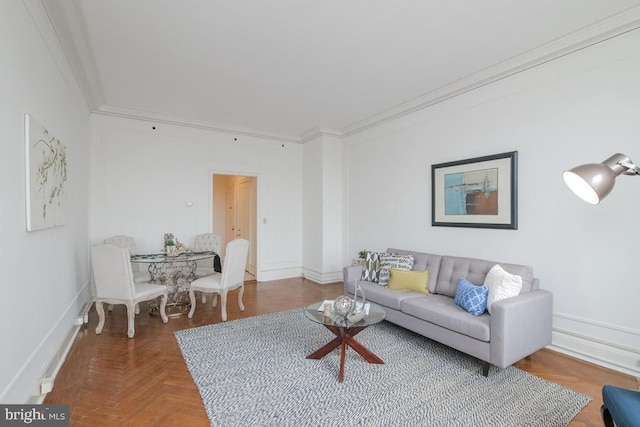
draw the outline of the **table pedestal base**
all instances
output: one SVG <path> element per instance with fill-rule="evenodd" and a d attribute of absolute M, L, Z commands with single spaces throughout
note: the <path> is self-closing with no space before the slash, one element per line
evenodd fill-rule
<path fill-rule="evenodd" d="M 339 378 L 339 383 L 343 382 L 346 351 L 347 346 L 351 347 L 368 362 L 374 364 L 385 364 L 382 360 L 353 337 L 366 328 L 366 326 L 362 327 L 353 327 L 349 328 L 329 325 L 323 325 L 329 330 L 336 335 L 336 338 L 326 344 L 322 347 L 307 356 L 307 359 L 320 359 L 338 347 L 341 346 Z"/>
<path fill-rule="evenodd" d="M 176 317 L 184 315 L 190 311 L 191 305 L 188 293 L 184 291 L 177 292 L 168 294 L 168 296 L 165 311 L 168 317 Z M 149 301 L 149 312 L 151 315 L 155 315 L 159 314 L 159 299 Z"/>

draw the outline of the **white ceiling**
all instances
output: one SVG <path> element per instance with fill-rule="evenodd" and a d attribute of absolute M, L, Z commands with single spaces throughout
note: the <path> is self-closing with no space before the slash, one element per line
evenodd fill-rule
<path fill-rule="evenodd" d="M 508 74 L 593 42 L 637 25 L 640 0 L 394 0 L 108 0 L 63 0 L 43 3 L 93 111 L 174 121 L 300 140 L 302 135 L 313 128 L 322 127 L 349 133 L 387 115 L 397 114 L 456 93 L 492 77 Z"/>

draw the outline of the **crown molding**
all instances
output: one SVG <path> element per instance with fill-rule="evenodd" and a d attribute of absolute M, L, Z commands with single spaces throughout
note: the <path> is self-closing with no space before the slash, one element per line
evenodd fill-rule
<path fill-rule="evenodd" d="M 280 133 L 243 127 L 237 127 L 147 111 L 110 105 L 107 104 L 96 64 L 86 36 L 87 32 L 85 22 L 80 11 L 81 6 L 78 0 L 61 0 L 53 1 L 39 0 L 48 16 L 69 65 L 81 90 L 89 109 L 92 113 L 140 120 L 147 120 L 159 123 L 169 124 L 255 137 L 272 139 L 280 141 L 300 143 L 300 137 Z"/>
<path fill-rule="evenodd" d="M 328 136 L 332 136 L 340 138 L 343 136 L 342 132 L 336 129 L 324 127 L 319 126 L 319 127 L 312 128 L 300 135 L 299 139 L 303 144 L 312 140 L 318 137 Z"/>
<path fill-rule="evenodd" d="M 39 0 L 47 14 L 68 62 L 90 110 L 94 113 L 156 122 L 271 139 L 288 142 L 305 143 L 318 136 L 329 135 L 341 138 L 356 134 L 423 109 L 548 62 L 631 31 L 640 28 L 640 6 L 631 7 L 625 11 L 486 69 L 463 78 L 430 92 L 366 118 L 339 130 L 318 126 L 296 136 L 276 132 L 209 122 L 147 111 L 108 105 L 98 76 L 97 67 L 86 38 L 86 27 L 79 10 L 81 6 L 78 0 L 61 0 L 53 1 Z"/>
<path fill-rule="evenodd" d="M 439 88 L 433 91 L 347 126 L 341 130 L 343 136 L 350 136 L 399 118 L 497 81 L 543 64 L 569 54 L 640 28 L 640 6 L 635 6 L 625 11 L 608 18 L 503 62 Z"/>
<path fill-rule="evenodd" d="M 40 0 L 42 5 L 48 16 L 58 40 L 63 49 L 66 58 L 90 110 L 95 110 L 105 103 L 105 96 L 102 88 L 93 55 L 86 38 L 85 24 L 81 13 L 78 13 L 78 3 L 71 0 L 48 1 Z"/>
<path fill-rule="evenodd" d="M 103 105 L 91 113 L 102 115 L 125 118 L 137 120 L 144 120 L 153 122 L 206 130 L 260 138 L 270 139 L 284 142 L 301 143 L 300 137 L 270 131 L 231 125 L 200 120 L 130 108 L 107 105 Z"/>

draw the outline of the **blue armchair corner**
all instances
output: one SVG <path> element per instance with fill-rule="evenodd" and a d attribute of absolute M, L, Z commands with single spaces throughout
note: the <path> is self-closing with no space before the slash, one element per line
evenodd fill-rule
<path fill-rule="evenodd" d="M 640 427 L 640 391 L 626 389 L 610 385 L 605 385 L 602 390 L 603 405 L 601 407 L 601 412 L 604 423 L 606 427 Z"/>

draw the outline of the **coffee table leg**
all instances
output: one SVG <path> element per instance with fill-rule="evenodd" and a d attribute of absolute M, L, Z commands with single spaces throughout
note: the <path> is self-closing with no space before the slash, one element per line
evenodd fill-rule
<path fill-rule="evenodd" d="M 384 364 L 384 362 L 376 355 L 352 337 L 347 335 L 345 340 L 348 345 L 352 348 L 359 354 L 368 362 L 374 364 Z M 344 342 L 343 345 L 344 348 Z"/>
<path fill-rule="evenodd" d="M 347 341 L 344 336 L 342 337 L 341 338 L 341 348 L 340 363 L 339 378 L 338 378 L 340 383 L 342 383 L 344 379 L 344 371 L 346 355 L 347 345 Z M 344 330 L 340 331 L 344 334 Z"/>
<path fill-rule="evenodd" d="M 368 362 L 374 364 L 385 364 L 382 360 L 363 345 L 352 337 L 366 328 L 364 327 L 346 328 L 324 325 L 324 326 L 335 334 L 336 338 L 326 344 L 319 349 L 308 355 L 306 359 L 320 359 L 338 347 L 340 347 L 340 356 L 339 381 L 341 384 L 344 379 L 344 374 L 347 346 L 352 348 Z"/>
<path fill-rule="evenodd" d="M 336 348 L 342 344 L 342 340 L 339 336 L 334 339 L 326 344 L 322 347 L 307 356 L 307 359 L 320 359 L 329 353 Z"/>

